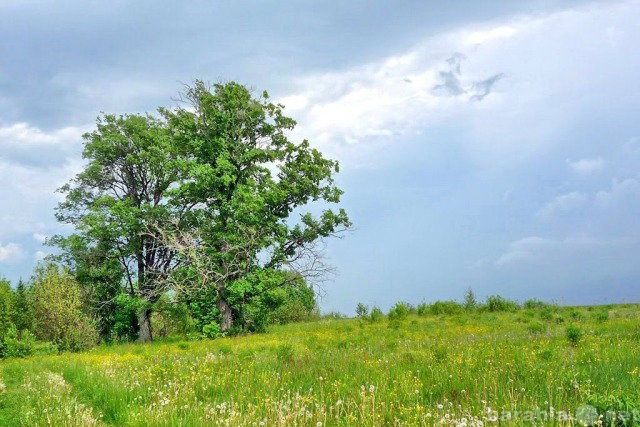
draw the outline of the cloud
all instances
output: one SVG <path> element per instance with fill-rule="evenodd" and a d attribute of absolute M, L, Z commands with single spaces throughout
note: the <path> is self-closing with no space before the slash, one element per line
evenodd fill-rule
<path fill-rule="evenodd" d="M 32 236 L 34 240 L 40 243 L 44 243 L 48 237 L 48 236 L 42 233 L 35 232 Z"/>
<path fill-rule="evenodd" d="M 10 262 L 18 260 L 24 255 L 22 248 L 19 244 L 13 243 L 9 243 L 5 245 L 0 244 L 0 262 Z"/>
<path fill-rule="evenodd" d="M 567 160 L 567 163 L 569 167 L 574 173 L 582 175 L 588 175 L 600 171 L 604 168 L 605 164 L 604 158 L 599 157 L 594 158 L 586 158 L 575 161 Z"/>
<path fill-rule="evenodd" d="M 586 205 L 588 201 L 588 197 L 586 194 L 575 191 L 569 193 L 563 194 L 556 197 L 542 208 L 538 213 L 538 215 L 544 218 L 550 218 L 558 213 L 565 212 L 577 209 Z"/>
<path fill-rule="evenodd" d="M 480 81 L 474 82 L 472 86 L 472 90 L 474 93 L 470 98 L 470 100 L 475 101 L 479 101 L 483 100 L 486 96 L 490 94 L 494 85 L 506 75 L 503 73 L 498 73 L 486 79 Z"/>
<path fill-rule="evenodd" d="M 81 136 L 88 127 L 64 127 L 47 132 L 23 122 L 0 127 L 0 162 L 10 163 L 30 167 L 45 167 L 60 166 L 70 157 L 78 157 L 81 145 Z"/>
<path fill-rule="evenodd" d="M 500 268 L 525 264 L 539 266 L 564 263 L 568 259 L 574 260 L 578 257 L 584 257 L 595 252 L 606 252 L 615 247 L 628 247 L 635 242 L 626 239 L 616 240 L 602 240 L 588 236 L 567 237 L 558 239 L 535 236 L 531 236 L 510 243 L 507 251 L 498 257 L 494 264 Z"/>
<path fill-rule="evenodd" d="M 585 114 L 585 106 L 595 106 L 616 95 L 621 85 L 605 85 L 630 68 L 640 65 L 631 47 L 639 35 L 636 23 L 637 4 L 633 2 L 601 3 L 536 17 L 519 16 L 502 22 L 468 25 L 422 40 L 409 49 L 381 59 L 335 71 L 311 74 L 293 81 L 291 91 L 280 99 L 299 124 L 293 136 L 308 139 L 330 154 L 347 160 L 360 159 L 377 143 L 390 143 L 407 137 L 418 138 L 429 130 L 456 126 L 460 137 L 458 143 L 474 162 L 491 167 L 510 167 L 564 141 L 559 137 L 571 131 L 576 116 Z M 594 171 L 603 166 L 597 161 L 575 161 L 576 171 Z M 612 46 L 605 36 L 609 27 L 617 27 L 617 43 Z M 629 91 L 622 91 L 618 103 L 630 97 Z"/>
<path fill-rule="evenodd" d="M 601 208 L 616 208 L 633 203 L 637 206 L 640 201 L 640 180 L 633 178 L 626 179 L 613 179 L 610 190 L 606 190 L 598 191 L 595 196 L 595 205 Z"/>

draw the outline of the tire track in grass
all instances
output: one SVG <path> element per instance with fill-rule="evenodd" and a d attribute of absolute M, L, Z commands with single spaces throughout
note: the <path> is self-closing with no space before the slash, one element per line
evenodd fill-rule
<path fill-rule="evenodd" d="M 106 376 L 97 371 L 90 370 L 84 365 L 75 363 L 66 365 L 62 369 L 62 374 L 65 380 L 73 386 L 74 392 L 78 400 L 98 410 L 102 415 L 101 421 L 105 425 L 121 426 L 126 424 L 128 419 L 128 401 L 124 391 L 115 387 Z"/>
<path fill-rule="evenodd" d="M 21 415 L 24 408 L 24 399 L 22 387 L 26 374 L 26 368 L 33 365 L 23 360 L 19 362 L 13 361 L 2 361 L 0 372 L 0 425 L 8 427 L 23 425 Z"/>
<path fill-rule="evenodd" d="M 26 426 L 100 427 L 105 425 L 101 420 L 102 414 L 96 411 L 93 407 L 82 402 L 76 397 L 73 386 L 66 381 L 55 369 L 46 369 L 50 366 L 38 366 L 39 371 L 32 370 L 29 375 L 25 375 L 22 383 L 17 389 L 22 403 L 22 407 L 19 416 L 19 425 Z"/>

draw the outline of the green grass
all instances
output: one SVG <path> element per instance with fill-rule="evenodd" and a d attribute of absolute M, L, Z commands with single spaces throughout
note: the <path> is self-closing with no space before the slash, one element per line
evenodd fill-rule
<path fill-rule="evenodd" d="M 205 341 L 153 343 L 149 345 L 130 344 L 99 348 L 87 353 L 0 361 L 0 426 L 155 426 L 264 425 L 330 426 L 433 425 L 443 422 L 453 425 L 497 425 L 494 418 L 502 419 L 501 425 L 532 425 L 530 417 L 538 416 L 537 425 L 577 425 L 571 420 L 562 421 L 562 411 L 574 413 L 580 405 L 589 404 L 601 411 L 640 409 L 640 306 L 628 305 L 605 308 L 584 307 L 522 310 L 511 313 L 465 313 L 449 315 L 410 316 L 401 320 L 373 322 L 353 319 L 328 320 L 277 327 L 265 334 Z"/>

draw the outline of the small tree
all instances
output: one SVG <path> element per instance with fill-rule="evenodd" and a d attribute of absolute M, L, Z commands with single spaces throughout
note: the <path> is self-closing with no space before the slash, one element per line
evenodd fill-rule
<path fill-rule="evenodd" d="M 478 307 L 477 306 L 477 300 L 474 291 L 470 288 L 469 287 L 465 293 L 464 300 L 464 306 L 465 310 L 469 311 L 473 310 Z"/>
<path fill-rule="evenodd" d="M 32 330 L 33 320 L 33 315 L 31 307 L 28 300 L 28 290 L 23 280 L 19 280 L 14 297 L 14 303 L 13 322 L 18 332 L 18 335 L 27 330 Z"/>
<path fill-rule="evenodd" d="M 13 294 L 10 283 L 8 280 L 0 278 L 0 340 L 3 340 L 6 334 L 12 325 L 13 312 Z"/>
<path fill-rule="evenodd" d="M 93 323 L 83 310 L 80 286 L 69 271 L 54 264 L 48 264 L 37 267 L 30 293 L 34 316 L 34 332 L 39 339 L 55 343 L 62 350 L 79 351 L 95 345 L 98 341 L 98 335 Z"/>

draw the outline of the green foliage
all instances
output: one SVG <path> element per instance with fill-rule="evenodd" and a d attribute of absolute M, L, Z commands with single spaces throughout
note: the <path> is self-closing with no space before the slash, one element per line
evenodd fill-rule
<path fill-rule="evenodd" d="M 30 297 L 34 315 L 34 332 L 39 340 L 54 342 L 61 350 L 80 351 L 94 346 L 98 341 L 98 334 L 93 324 L 89 318 L 83 311 L 80 287 L 78 283 L 68 271 L 53 264 L 47 264 L 39 267 L 36 271 L 31 288 Z"/>
<path fill-rule="evenodd" d="M 153 336 L 161 337 L 176 336 L 174 335 L 186 336 L 194 330 L 193 326 L 194 322 L 191 318 L 187 305 L 181 301 L 173 301 L 166 294 L 154 305 L 152 326 L 153 330 Z"/>
<path fill-rule="evenodd" d="M 600 310 L 595 314 L 595 317 L 598 321 L 602 323 L 606 322 L 609 318 L 609 310 L 608 310 L 605 308 Z"/>
<path fill-rule="evenodd" d="M 24 282 L 20 280 L 17 286 L 14 297 L 14 303 L 13 322 L 19 334 L 21 331 L 32 330 L 33 324 L 33 314 L 31 305 L 29 304 L 28 295 L 28 289 Z"/>
<path fill-rule="evenodd" d="M 546 325 L 543 323 L 539 321 L 534 320 L 530 322 L 529 323 L 527 327 L 528 331 L 533 334 L 540 334 L 546 331 Z"/>
<path fill-rule="evenodd" d="M 434 315 L 450 315 L 459 314 L 464 311 L 464 307 L 456 301 L 437 301 L 427 307 L 427 313 Z"/>
<path fill-rule="evenodd" d="M 470 288 L 465 292 L 463 305 L 465 310 L 470 311 L 474 310 L 476 309 L 478 304 L 477 301 L 474 291 Z"/>
<path fill-rule="evenodd" d="M 272 273 L 291 261 L 299 261 L 313 252 L 313 243 L 319 239 L 331 236 L 351 226 L 344 209 L 325 209 L 317 216 L 301 211 L 308 203 L 319 202 L 326 206 L 339 203 L 342 192 L 334 183 L 334 175 L 339 171 L 338 163 L 324 157 L 306 141 L 293 142 L 286 138 L 296 122 L 283 114 L 283 106 L 271 102 L 266 92 L 257 98 L 245 87 L 234 82 L 210 86 L 198 81 L 183 94 L 191 105 L 173 110 L 159 109 L 160 118 L 147 115 L 103 116 L 98 119 L 96 131 L 86 134 L 83 156 L 87 167 L 60 191 L 66 196 L 56 212 L 59 220 L 76 226 L 77 236 L 54 239 L 82 283 L 92 283 L 91 299 L 106 303 L 122 292 L 121 283 L 125 277 L 129 295 L 147 300 L 149 310 L 142 312 L 141 322 L 146 325 L 149 311 L 173 282 L 165 279 L 180 276 L 180 288 L 191 287 L 186 293 L 214 293 L 223 308 L 231 304 L 232 323 L 221 321 L 221 327 L 261 331 L 271 320 L 281 323 L 300 319 L 309 308 L 309 292 L 300 288 L 286 290 L 280 295 L 270 287 L 275 279 L 255 277 Z M 117 305 L 100 305 L 100 328 L 104 337 L 115 326 Z M 198 307 L 194 317 L 199 328 L 217 320 L 215 310 Z M 186 234 L 197 236 L 182 249 L 170 245 L 171 236 Z M 292 212 L 300 213 L 299 221 L 292 218 Z"/>
<path fill-rule="evenodd" d="M 383 320 L 384 318 L 384 313 L 379 307 L 375 306 L 371 309 L 371 311 L 369 315 L 369 320 L 372 322 L 379 322 Z"/>
<path fill-rule="evenodd" d="M 10 283 L 8 280 L 0 278 L 0 341 L 4 339 L 5 336 L 13 324 L 12 322 L 14 314 L 14 298 Z"/>
<path fill-rule="evenodd" d="M 1 345 L 1 351 L 2 357 L 9 358 L 9 357 L 18 358 L 23 358 L 32 355 L 36 349 L 36 340 L 34 335 L 28 330 L 23 331 L 22 336 L 18 338 L 18 332 L 15 326 L 11 325 L 11 326 L 6 333 L 3 341 Z"/>
<path fill-rule="evenodd" d="M 221 334 L 220 326 L 217 322 L 212 322 L 203 326 L 202 331 L 205 336 L 209 338 L 216 338 L 220 336 Z"/>
<path fill-rule="evenodd" d="M 121 293 L 114 299 L 114 310 L 111 333 L 111 338 L 117 341 L 132 341 L 136 339 L 138 335 L 138 316 L 141 310 L 148 305 L 146 301 L 140 298 L 131 297 L 129 294 Z"/>
<path fill-rule="evenodd" d="M 88 234 L 73 234 L 66 237 L 56 236 L 49 240 L 49 244 L 57 246 L 61 249 L 60 254 L 54 258 L 68 267 L 80 285 L 84 302 L 95 319 L 98 330 L 102 339 L 109 341 L 114 338 L 114 329 L 116 321 L 116 312 L 122 307 L 118 306 L 117 297 L 124 292 L 123 283 L 125 272 L 121 263 L 119 251 L 110 245 L 109 240 L 101 241 L 94 241 Z M 132 294 L 131 289 L 128 294 Z"/>
<path fill-rule="evenodd" d="M 406 303 L 402 302 L 398 302 L 390 309 L 387 316 L 390 321 L 400 321 L 406 319 L 410 313 L 411 309 L 410 305 Z"/>
<path fill-rule="evenodd" d="M 365 319 L 368 317 L 369 311 L 369 307 L 366 305 L 362 303 L 358 303 L 356 309 L 356 314 L 358 318 Z"/>
<path fill-rule="evenodd" d="M 551 309 L 551 305 L 547 303 L 541 301 L 537 299 L 529 299 L 524 302 L 522 307 L 525 309 L 532 310 L 544 310 Z"/>
<path fill-rule="evenodd" d="M 506 299 L 499 295 L 494 295 L 488 297 L 485 304 L 485 309 L 490 312 L 513 312 L 518 311 L 519 307 L 518 303 Z"/>
<path fill-rule="evenodd" d="M 581 339 L 583 335 L 583 331 L 578 327 L 574 325 L 569 325 L 565 330 L 565 335 L 567 339 L 573 346 L 577 346 Z"/>

